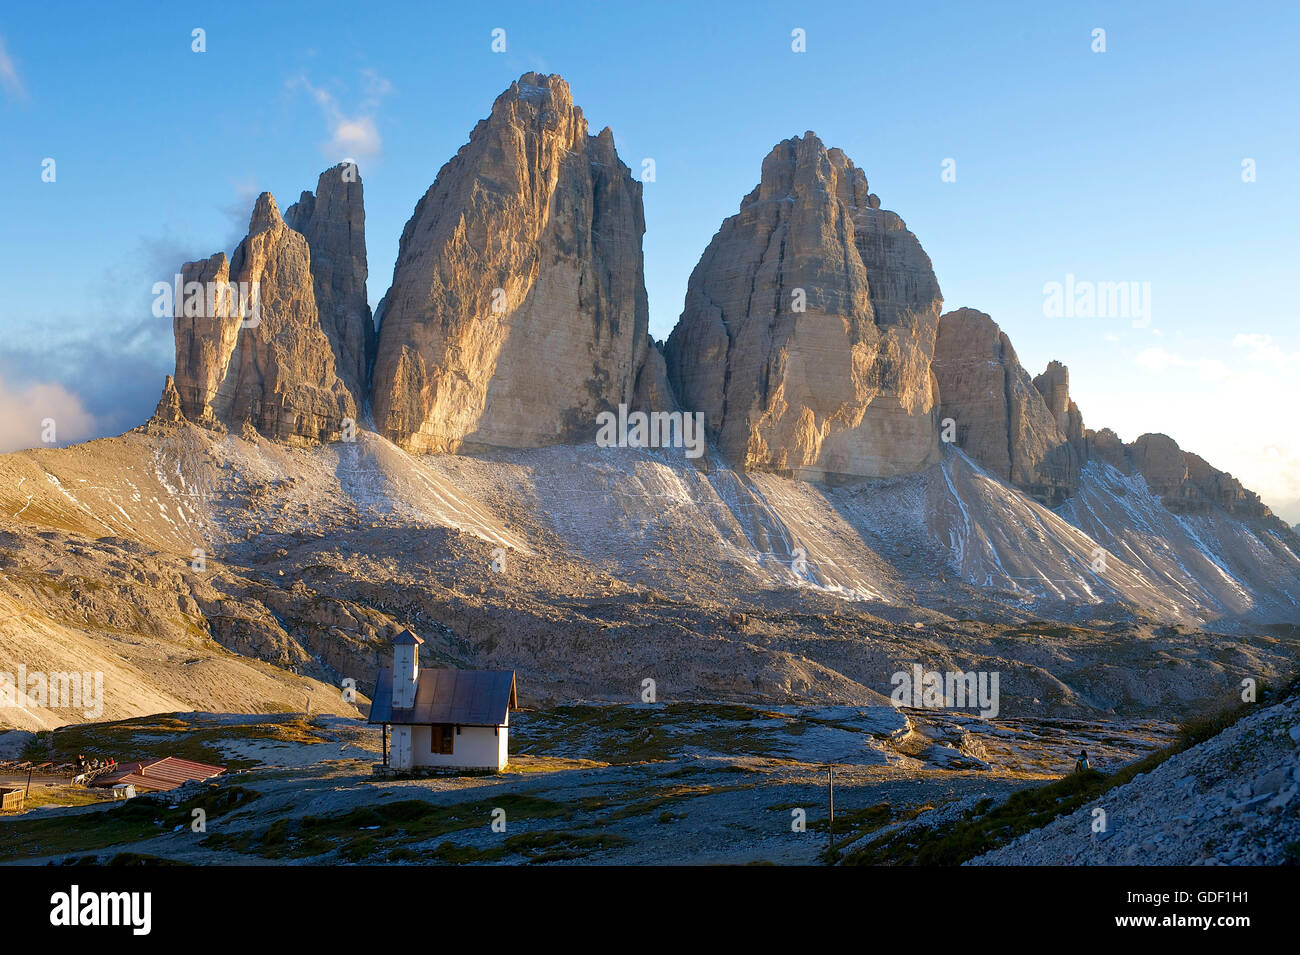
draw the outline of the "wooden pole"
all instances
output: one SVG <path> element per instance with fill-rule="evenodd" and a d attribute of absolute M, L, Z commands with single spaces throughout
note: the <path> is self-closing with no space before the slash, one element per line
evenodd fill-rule
<path fill-rule="evenodd" d="M 829 852 L 833 857 L 834 851 L 834 803 L 833 780 L 833 766 L 828 766 L 828 806 L 829 810 L 828 819 L 829 843 Z"/>
<path fill-rule="evenodd" d="M 33 770 L 29 769 L 25 793 L 24 796 L 25 801 L 30 792 L 30 786 L 32 775 Z"/>

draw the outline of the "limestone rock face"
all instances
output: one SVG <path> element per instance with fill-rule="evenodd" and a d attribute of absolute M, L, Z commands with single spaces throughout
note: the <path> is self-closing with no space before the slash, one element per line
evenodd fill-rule
<path fill-rule="evenodd" d="M 886 476 L 914 471 L 938 460 L 937 400 L 929 367 L 942 300 L 928 257 L 897 215 L 880 209 L 863 173 L 838 149 L 827 150 L 813 133 L 779 143 L 763 161 L 760 183 L 742 202 L 738 213 L 724 221 L 691 276 L 681 318 L 664 349 L 669 378 L 684 410 L 704 412 L 707 429 L 726 457 L 742 467 L 797 472 L 805 476 Z"/>
<path fill-rule="evenodd" d="M 1036 383 L 1021 366 L 1009 339 L 988 315 L 968 307 L 944 314 L 939 324 L 933 367 L 942 401 L 941 416 L 956 421 L 956 444 L 989 471 L 1050 506 L 1057 506 L 1079 487 L 1081 454 L 1065 430 L 1077 428 L 1070 415 L 1079 411 L 1068 399 L 1068 377 L 1063 366 L 1054 363 Z M 1081 416 L 1077 422 L 1078 443 L 1083 444 Z"/>
<path fill-rule="evenodd" d="M 362 180 L 355 164 L 343 163 L 321 173 L 315 194 L 304 191 L 298 202 L 287 209 L 284 217 L 287 225 L 308 239 L 313 287 L 320 323 L 334 351 L 336 371 L 359 407 L 365 404 L 369 369 L 374 356 L 377 337 L 365 288 L 368 277 Z"/>
<path fill-rule="evenodd" d="M 373 372 L 372 405 L 376 429 L 410 451 L 435 452 L 477 445 L 524 447 L 592 439 L 598 413 L 634 401 L 638 377 L 650 346 L 641 243 L 644 227 L 641 187 L 618 157 L 610 130 L 592 136 L 563 79 L 529 72 L 497 99 L 489 116 L 475 127 L 466 146 L 442 168 L 403 231 L 392 284 L 380 308 L 379 346 Z"/>
<path fill-rule="evenodd" d="M 1236 517 L 1266 519 L 1271 524 L 1282 524 L 1255 493 L 1245 488 L 1232 475 L 1214 468 L 1198 455 L 1182 450 L 1172 438 L 1162 434 L 1147 434 L 1138 438 L 1128 449 L 1128 455 L 1135 470 L 1142 474 L 1149 487 L 1161 497 L 1165 506 L 1176 513 L 1191 514 L 1206 513 L 1214 507 L 1221 508 Z"/>
<path fill-rule="evenodd" d="M 228 261 L 224 253 L 181 267 L 184 283 L 199 282 L 206 294 L 177 303 L 174 324 L 177 356 L 175 386 L 185 418 L 200 424 L 250 425 L 269 438 L 291 442 L 332 440 L 339 434 L 343 417 L 355 418 L 357 411 L 352 395 L 336 373 L 333 351 L 317 315 L 308 241 L 284 222 L 274 198 L 265 192 L 256 200 L 248 233 Z M 247 302 L 256 297 L 257 307 L 241 309 L 238 295 L 220 293 L 232 284 L 248 291 Z"/>
<path fill-rule="evenodd" d="M 1124 474 L 1129 474 L 1131 469 L 1125 444 L 1115 432 L 1107 427 L 1096 431 L 1089 429 L 1085 431 L 1086 460 L 1096 459 L 1105 461 Z"/>
<path fill-rule="evenodd" d="M 1086 455 L 1083 422 L 1080 410 L 1069 394 L 1069 372 L 1067 367 L 1058 361 L 1051 361 L 1044 372 L 1033 379 L 1033 383 L 1043 396 L 1049 410 L 1061 431 L 1080 454 L 1086 459 Z"/>
<path fill-rule="evenodd" d="M 184 418 L 179 395 L 176 389 L 173 376 L 168 374 L 165 379 L 164 390 L 151 420 L 158 423 L 173 424 L 181 422 Z"/>
<path fill-rule="evenodd" d="M 1260 518 L 1269 516 L 1272 512 L 1262 502 L 1257 494 L 1247 489 L 1232 475 L 1214 468 L 1199 456 L 1191 452 L 1184 452 L 1189 481 L 1194 484 L 1204 497 L 1235 516 Z"/>
<path fill-rule="evenodd" d="M 1141 474 L 1152 491 L 1163 498 L 1180 492 L 1188 476 L 1185 456 L 1175 441 L 1165 434 L 1144 434 L 1128 447 L 1133 468 Z"/>
<path fill-rule="evenodd" d="M 651 340 L 637 378 L 634 403 L 638 409 L 649 411 L 676 411 L 678 406 L 669 380 L 662 345 Z"/>

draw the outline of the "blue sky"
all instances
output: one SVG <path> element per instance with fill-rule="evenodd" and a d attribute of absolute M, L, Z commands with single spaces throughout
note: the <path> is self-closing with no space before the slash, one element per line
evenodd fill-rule
<path fill-rule="evenodd" d="M 341 4 L 319 1 L 271 4 L 5 4 L 0 20 L 0 413 L 0 443 L 22 444 L 26 405 L 59 405 L 64 439 L 119 432 L 147 416 L 173 363 L 170 321 L 151 318 L 151 286 L 185 261 L 234 247 L 258 192 L 270 189 L 285 207 L 334 161 L 355 157 L 365 181 L 372 303 L 386 291 L 401 229 L 419 198 L 504 87 L 528 69 L 563 74 L 594 130 L 612 126 L 621 157 L 638 174 L 644 157 L 655 159 L 656 181 L 646 184 L 646 272 L 654 335 L 665 337 L 679 314 L 689 273 L 714 232 L 757 181 L 762 158 L 778 140 L 812 129 L 862 167 L 884 206 L 901 214 L 932 258 L 948 308 L 974 306 L 993 315 L 1033 374 L 1055 357 L 1071 367 L 1072 390 L 1089 428 L 1112 427 L 1126 440 L 1161 430 L 1241 479 L 1291 522 L 1300 521 L 1300 438 L 1291 416 L 1300 404 L 1300 325 L 1293 285 L 1300 246 L 1300 131 L 1297 126 L 1300 13 L 1293 3 L 858 4 L 698 3 Z M 1150 319 L 1045 315 L 1044 285 L 1074 281 L 1150 283 Z M 206 30 L 206 53 L 191 51 L 193 28 Z M 506 53 L 490 50 L 495 27 L 506 30 Z M 806 31 L 806 53 L 790 50 L 793 29 Z M 41 181 L 43 159 L 55 159 L 55 182 Z M 944 160 L 955 160 L 956 181 L 943 181 Z M 1093 52 L 1096 28 L 1105 29 L 1105 52 Z M 1242 181 L 1245 159 L 1254 160 L 1255 182 Z"/>

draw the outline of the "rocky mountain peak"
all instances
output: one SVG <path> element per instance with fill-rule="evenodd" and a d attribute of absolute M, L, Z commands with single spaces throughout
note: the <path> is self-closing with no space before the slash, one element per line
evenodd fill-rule
<path fill-rule="evenodd" d="M 1289 539 L 1290 528 L 1272 513 L 1257 494 L 1247 489 L 1233 476 L 1212 466 L 1200 456 L 1182 449 L 1175 440 L 1167 435 L 1157 433 L 1142 435 L 1125 449 L 1133 470 L 1141 474 L 1150 489 L 1160 496 L 1168 509 L 1181 514 L 1202 514 L 1216 506 L 1239 518 L 1262 519 L 1285 539 Z"/>
<path fill-rule="evenodd" d="M 990 472 L 1050 506 L 1057 506 L 1078 489 L 1084 453 L 1082 419 L 1068 395 L 1068 369 L 1054 361 L 1042 375 L 1032 380 L 1022 366 L 1009 339 L 989 315 L 969 307 L 944 314 L 939 322 L 933 369 L 938 381 L 942 404 L 941 415 L 956 422 L 956 444 Z"/>
<path fill-rule="evenodd" d="M 228 260 L 223 253 L 181 267 L 185 295 L 175 308 L 176 370 L 173 383 L 185 418 L 206 426 L 250 426 L 268 437 L 293 443 L 331 440 L 339 435 L 345 418 L 356 419 L 357 402 L 336 373 L 333 349 L 320 323 L 312 279 L 309 244 L 305 237 L 287 226 L 271 193 L 262 193 L 254 204 L 248 233 Z"/>
<path fill-rule="evenodd" d="M 741 201 L 739 213 L 725 220 L 691 276 L 681 320 L 668 339 L 665 353 L 670 378 L 684 407 L 704 412 L 708 427 L 726 457 L 744 467 L 794 471 L 808 477 L 891 475 L 915 470 L 938 459 L 936 403 L 929 367 L 942 298 L 928 257 L 898 216 L 882 210 L 868 190 L 866 176 L 838 149 L 828 150 L 813 132 L 779 142 L 764 159 L 759 184 Z"/>
<path fill-rule="evenodd" d="M 479 122 L 471 133 L 469 142 L 462 152 L 474 145 L 475 141 L 500 135 L 506 128 L 529 129 L 544 133 L 555 145 L 570 149 L 581 149 L 588 137 L 588 125 L 581 108 L 575 106 L 569 84 L 559 75 L 530 72 L 522 75 L 496 98 L 487 118 Z M 612 131 L 608 140 L 612 146 Z"/>
<path fill-rule="evenodd" d="M 288 442 L 331 440 L 370 403 L 376 429 L 410 451 L 430 452 L 590 441 L 601 412 L 629 408 L 702 412 L 713 444 L 734 464 L 821 480 L 916 473 L 940 460 L 940 421 L 954 419 L 957 444 L 985 469 L 1049 506 L 1058 507 L 1083 485 L 1083 466 L 1092 458 L 1142 478 L 1173 512 L 1199 514 L 1212 508 L 1276 523 L 1257 496 L 1165 435 L 1145 435 L 1128 446 L 1112 430 L 1086 431 L 1065 364 L 1055 360 L 1032 379 L 992 317 L 967 307 L 941 316 L 942 296 L 928 256 L 900 217 L 882 207 L 862 169 L 811 131 L 777 142 L 761 162 L 759 181 L 714 235 L 690 278 L 680 322 L 662 346 L 650 340 L 642 251 L 642 187 L 619 157 L 609 126 L 593 136 L 562 77 L 529 72 L 509 85 L 421 198 L 405 228 L 378 330 L 368 304 L 363 184 L 353 163 L 334 165 L 282 215 L 274 196 L 264 191 L 252 205 L 248 234 L 235 249 L 182 267 L 183 284 L 236 291 L 176 305 L 177 361 L 153 420 L 235 426 Z M 257 289 L 258 315 L 240 312 L 239 289 Z"/>
<path fill-rule="evenodd" d="M 378 339 L 367 296 L 368 275 L 363 184 L 356 164 L 341 163 L 320 174 L 315 193 L 304 191 L 297 203 L 289 207 L 284 217 L 289 227 L 305 236 L 309 246 L 314 294 L 320 321 L 334 353 L 337 372 L 359 408 L 365 405 L 369 390 L 368 377 Z"/>
<path fill-rule="evenodd" d="M 1081 464 L 1087 460 L 1085 433 L 1081 412 L 1070 396 L 1068 367 L 1058 361 L 1052 360 L 1043 373 L 1033 379 L 1033 384 L 1042 396 L 1059 429 L 1075 449 Z"/>
<path fill-rule="evenodd" d="M 1177 442 L 1166 434 L 1150 433 L 1139 437 L 1128 449 L 1134 469 L 1141 473 L 1147 484 L 1154 493 L 1163 497 L 1176 493 L 1187 479 L 1187 462 Z"/>
<path fill-rule="evenodd" d="M 152 421 L 159 423 L 171 424 L 178 423 L 184 419 L 180 398 L 172 375 L 166 375 L 163 393 L 156 407 Z"/>
<path fill-rule="evenodd" d="M 1262 520 L 1290 546 L 1300 546 L 1288 527 L 1231 475 L 1214 468 L 1197 455 L 1184 451 L 1168 434 L 1148 433 L 1126 445 L 1112 429 L 1085 430 L 1078 406 L 1069 396 L 1069 368 L 1054 360 L 1032 382 L 1020 363 L 1010 341 L 988 314 L 964 307 L 944 315 L 940 322 L 933 366 L 942 399 L 941 414 L 956 422 L 956 444 L 984 468 L 1051 507 L 1060 506 L 1081 487 L 1083 465 L 1092 460 L 1105 463 L 1126 476 L 1137 472 L 1169 511 L 1179 514 L 1205 514 L 1218 507 L 1236 517 Z"/>
<path fill-rule="evenodd" d="M 256 199 L 250 218 L 248 236 L 255 236 L 270 229 L 274 229 L 284 225 L 284 221 L 274 196 L 269 192 L 262 192 Z"/>
<path fill-rule="evenodd" d="M 496 100 L 489 117 L 476 125 L 467 144 L 442 168 L 403 232 L 391 287 L 383 301 L 372 396 L 376 428 L 411 451 L 453 451 L 465 445 L 530 446 L 591 439 L 599 412 L 634 402 L 638 377 L 650 347 L 641 243 L 644 228 L 641 187 L 618 157 L 609 131 L 592 137 L 562 78 L 527 72 Z"/>

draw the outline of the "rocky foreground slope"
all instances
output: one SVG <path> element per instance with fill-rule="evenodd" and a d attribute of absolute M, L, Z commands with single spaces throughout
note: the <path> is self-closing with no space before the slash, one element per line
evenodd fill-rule
<path fill-rule="evenodd" d="M 1100 799 L 969 863 L 975 865 L 1277 865 L 1300 862 L 1300 695 L 1241 720 L 1208 741 L 1173 756 L 1149 772 L 1109 791 Z M 1098 819 L 1104 819 L 1104 829 L 1096 832 Z"/>

